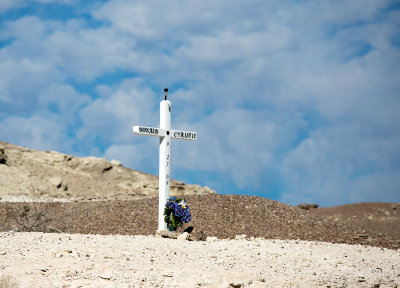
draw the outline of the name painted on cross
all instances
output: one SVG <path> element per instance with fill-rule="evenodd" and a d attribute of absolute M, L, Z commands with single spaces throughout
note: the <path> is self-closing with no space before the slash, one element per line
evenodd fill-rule
<path fill-rule="evenodd" d="M 145 127 L 139 127 L 139 132 L 143 133 L 154 134 L 158 134 L 158 130 L 157 128 Z"/>
<path fill-rule="evenodd" d="M 157 136 L 161 137 L 165 136 L 165 130 L 163 129 L 151 127 L 141 126 L 134 126 L 133 128 L 133 132 L 137 134 L 152 136 Z"/>
<path fill-rule="evenodd" d="M 172 130 L 171 133 L 173 137 L 174 138 L 188 140 L 196 140 L 197 136 L 197 133 L 195 132 L 182 131 Z"/>

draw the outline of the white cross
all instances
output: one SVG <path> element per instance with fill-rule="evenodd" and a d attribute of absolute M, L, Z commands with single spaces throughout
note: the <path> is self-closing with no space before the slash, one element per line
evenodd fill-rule
<path fill-rule="evenodd" d="M 158 230 L 167 230 L 167 224 L 165 223 L 163 214 L 165 205 L 169 197 L 170 185 L 170 139 L 172 138 L 186 140 L 196 140 L 197 136 L 196 132 L 173 130 L 171 128 L 171 103 L 167 99 L 167 95 L 168 89 L 164 89 L 165 96 L 165 100 L 160 102 L 160 128 L 147 127 L 143 126 L 133 126 L 133 133 L 148 136 L 156 136 L 160 137 L 159 160 L 159 207 Z"/>

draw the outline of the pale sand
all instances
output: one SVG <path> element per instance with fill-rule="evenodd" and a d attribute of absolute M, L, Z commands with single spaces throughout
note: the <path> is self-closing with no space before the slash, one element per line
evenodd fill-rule
<path fill-rule="evenodd" d="M 400 286 L 400 250 L 392 250 L 356 245 L 334 244 L 317 242 L 255 239 L 251 240 L 213 240 L 205 242 L 193 242 L 160 238 L 153 236 L 104 236 L 100 235 L 25 233 L 6 232 L 0 234 L 0 277 L 9 277 L 21 287 L 288 287 L 393 287 Z"/>

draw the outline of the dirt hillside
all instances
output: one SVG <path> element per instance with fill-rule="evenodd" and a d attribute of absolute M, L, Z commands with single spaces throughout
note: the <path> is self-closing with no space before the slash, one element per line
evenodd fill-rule
<path fill-rule="evenodd" d="M 0 141 L 0 201 L 14 201 L 34 197 L 39 199 L 63 201 L 108 200 L 130 200 L 158 196 L 158 177 L 123 167 L 119 161 L 115 160 L 109 162 L 102 158 L 90 157 L 76 157 L 53 151 L 39 151 L 14 145 Z M 189 185 L 182 182 L 172 180 L 171 185 L 171 194 L 196 195 L 215 193 L 211 188 L 195 185 Z"/>
<path fill-rule="evenodd" d="M 336 222 L 340 222 L 352 226 L 359 227 L 363 229 L 391 235 L 400 239 L 400 204 L 392 203 L 374 203 L 371 202 L 367 203 L 358 203 L 333 207 L 325 207 L 314 209 L 310 209 L 310 212 L 317 216 L 320 216 L 328 218 Z"/>
<path fill-rule="evenodd" d="M 193 227 L 192 236 L 194 240 L 204 240 L 211 235 L 220 238 L 233 238 L 237 235 L 245 234 L 249 237 L 262 237 L 268 239 L 284 239 L 318 241 L 337 243 L 359 244 L 396 249 L 400 248 L 400 239 L 392 235 L 379 233 L 318 216 L 310 212 L 275 201 L 264 198 L 248 196 L 211 194 L 199 196 L 187 196 L 186 199 L 190 205 L 193 220 L 188 224 Z M 1 230 L 27 231 L 26 227 L 31 227 L 38 213 L 44 210 L 44 215 L 36 226 L 32 230 L 36 231 L 101 234 L 144 235 L 154 235 L 157 228 L 158 198 L 151 198 L 128 201 L 63 202 L 15 203 L 0 203 L 0 226 Z"/>

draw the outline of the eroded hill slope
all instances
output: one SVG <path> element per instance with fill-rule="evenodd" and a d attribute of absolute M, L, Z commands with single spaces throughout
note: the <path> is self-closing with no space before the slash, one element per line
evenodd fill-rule
<path fill-rule="evenodd" d="M 109 162 L 102 158 L 90 157 L 76 157 L 54 151 L 39 151 L 18 146 L 0 141 L 0 201 L 9 201 L 22 200 L 33 197 L 45 200 L 83 201 L 88 200 L 130 200 L 150 197 L 158 195 L 158 177 L 124 167 L 119 161 L 113 160 Z M 171 195 L 199 195 L 215 193 L 211 188 L 194 185 L 172 180 L 171 185 Z"/>

